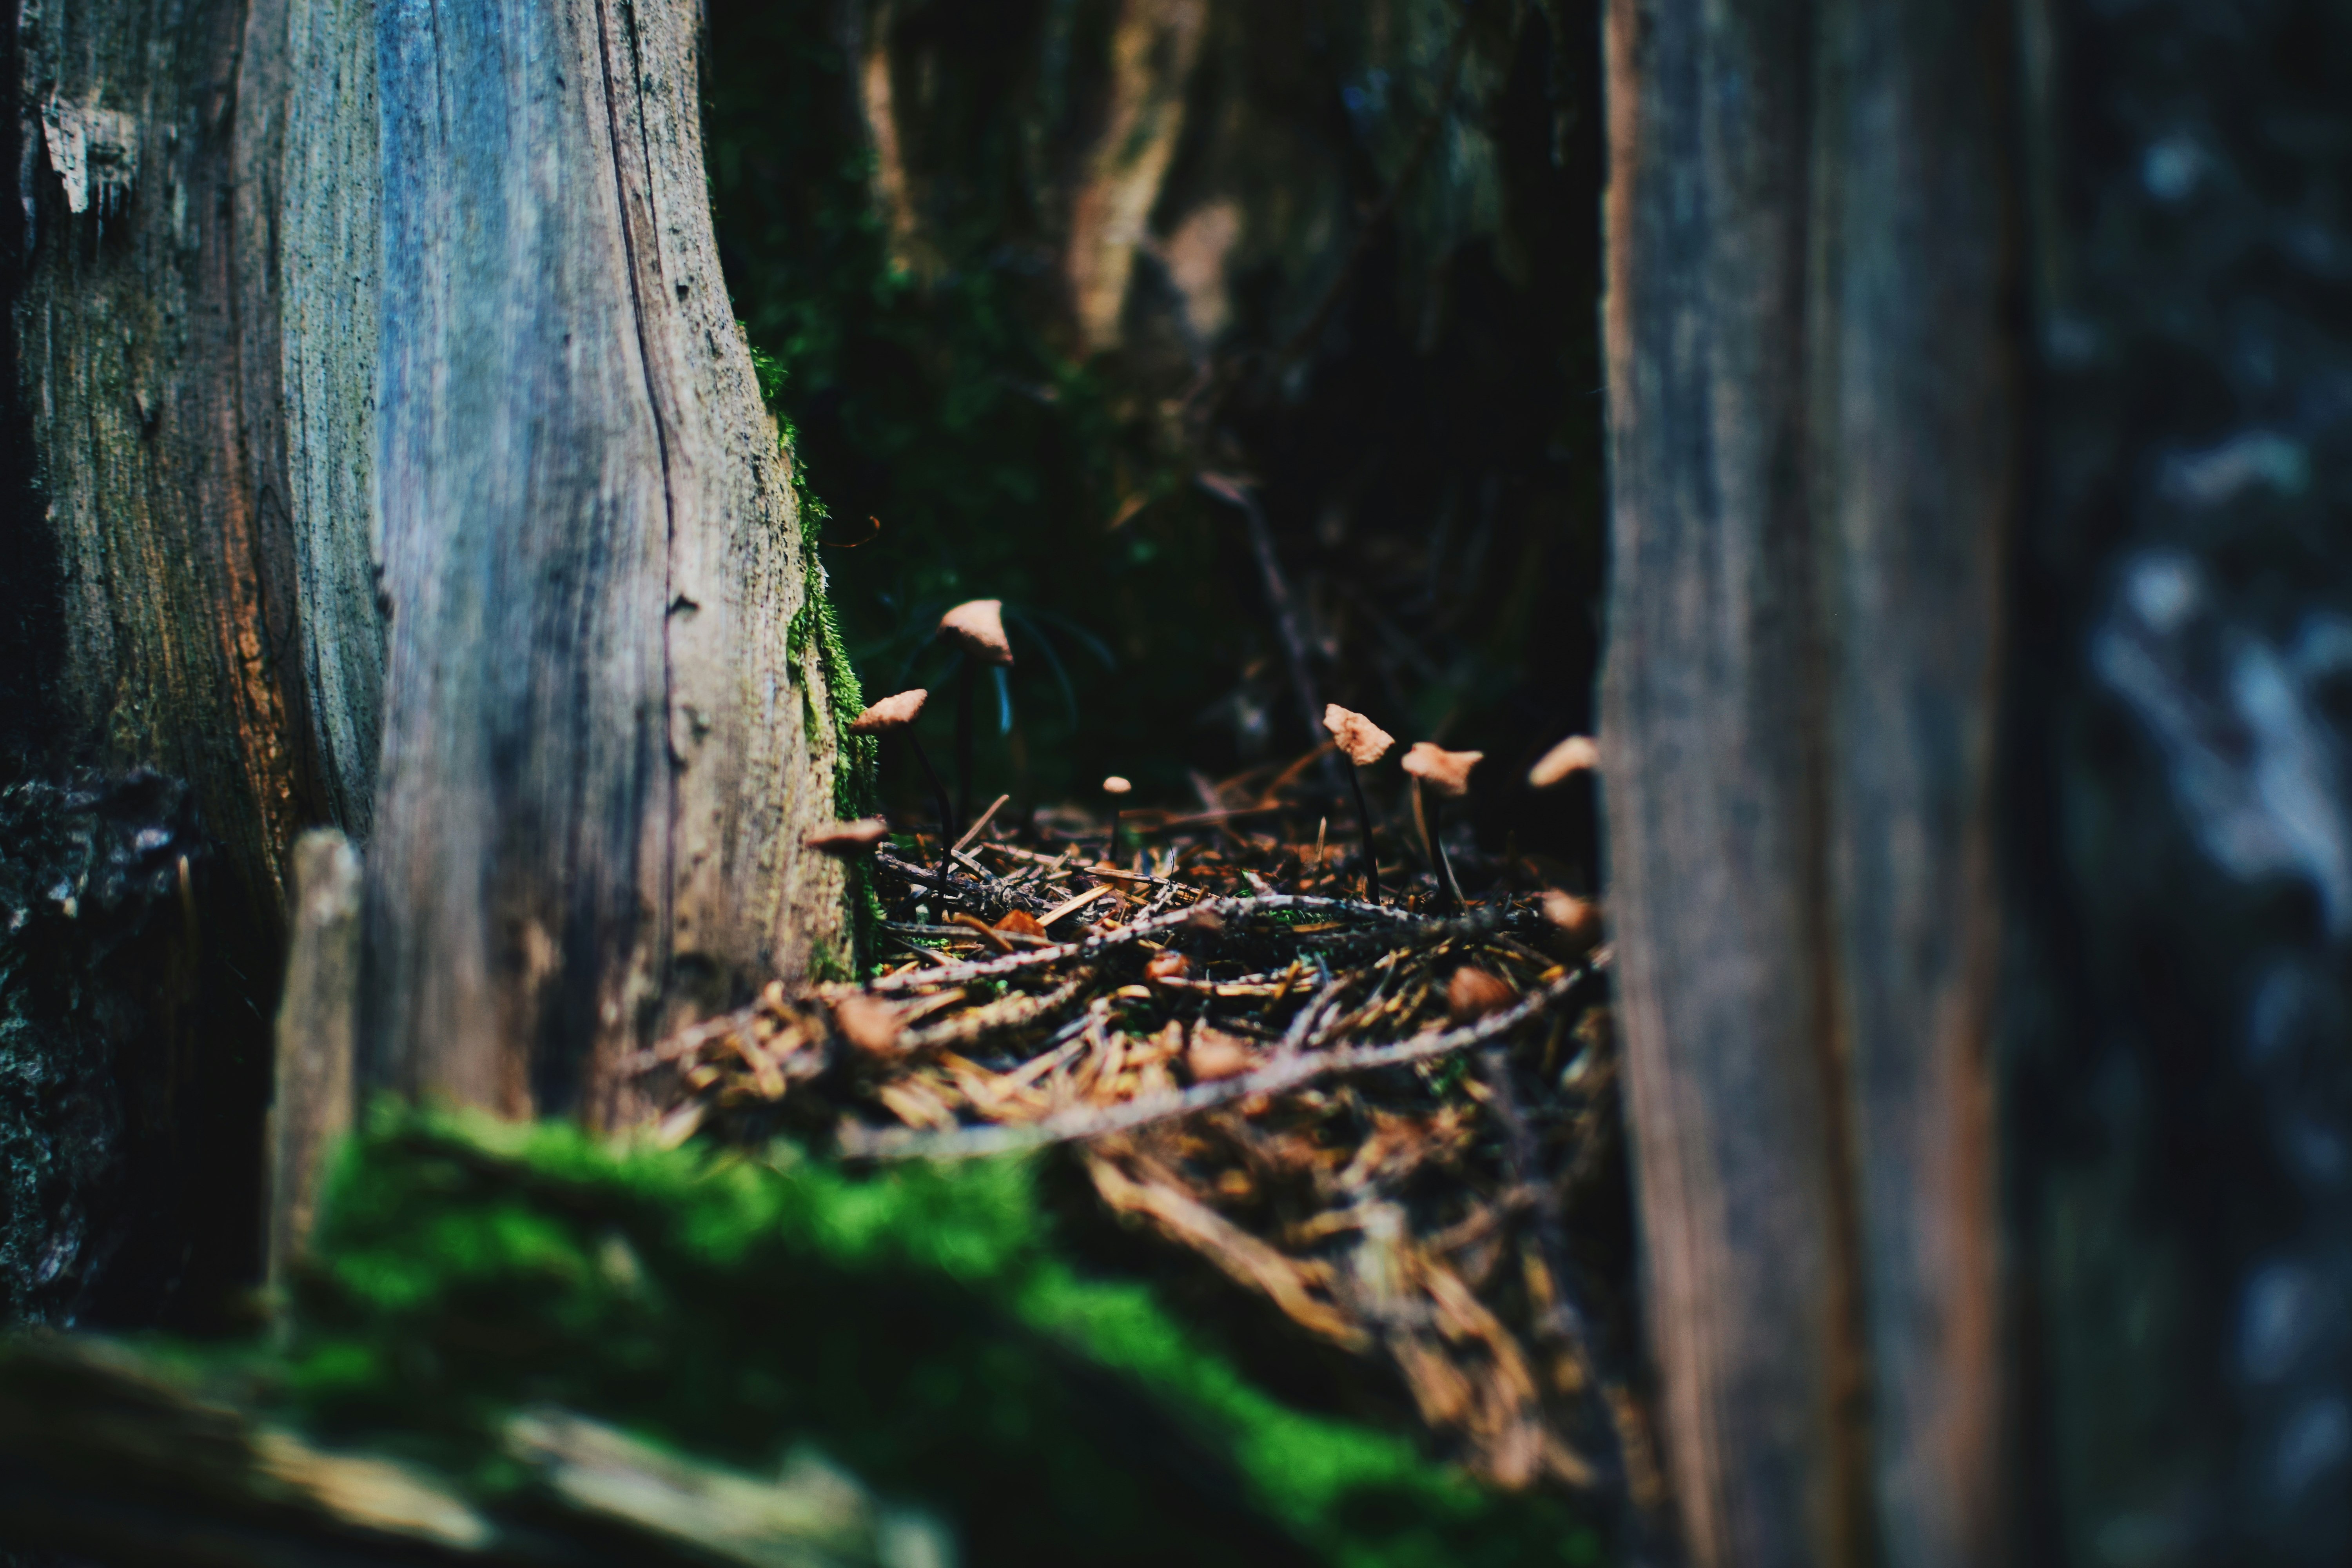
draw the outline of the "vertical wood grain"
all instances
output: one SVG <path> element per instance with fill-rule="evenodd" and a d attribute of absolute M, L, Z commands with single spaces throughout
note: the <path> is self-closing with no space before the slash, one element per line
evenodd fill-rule
<path fill-rule="evenodd" d="M 333 829 L 303 834 L 294 847 L 289 950 L 285 987 L 275 1021 L 276 1061 L 269 1137 L 268 1273 L 272 1286 L 282 1286 L 291 1266 L 306 1249 L 316 1223 L 330 1156 L 355 1117 L 354 1039 L 360 965 L 361 862 L 349 838 Z"/>
<path fill-rule="evenodd" d="M 150 765 L 192 783 L 206 830 L 222 844 L 251 910 L 235 918 L 277 931 L 285 847 L 310 810 L 296 668 L 296 622 L 273 432 L 277 379 L 262 248 L 256 245 L 250 142 L 283 89 L 273 58 L 247 56 L 244 6 L 210 2 L 179 9 L 129 4 L 27 8 L 17 90 L 32 122 L 32 248 L 13 324 L 45 504 L 63 576 L 65 753 L 116 769 Z M 95 114 L 134 156 L 110 163 L 124 176 L 73 202 L 43 123 Z"/>
<path fill-rule="evenodd" d="M 7 174 L 26 247 L 10 259 L 13 407 L 30 437 L 37 518 L 58 568 L 58 588 L 10 584 L 25 616 L 55 627 L 58 652 L 42 768 L 156 771 L 188 784 L 202 837 L 187 847 L 185 974 L 158 984 L 196 998 L 174 1021 L 167 1070 L 123 1072 L 103 1090 L 129 1108 L 127 1157 L 173 1173 L 179 1232 L 145 1238 L 168 1257 L 158 1291 L 195 1314 L 250 1280 L 260 1258 L 261 1124 L 268 1095 L 269 1025 L 283 952 L 287 853 L 293 834 L 331 808 L 320 790 L 286 468 L 278 239 L 283 129 L 308 81 L 289 69 L 278 4 L 93 0 L 91 4 L 18 6 L 10 92 L 26 154 Z"/>
<path fill-rule="evenodd" d="M 1643 1223 L 1670 1457 L 1694 1557 L 1702 1563 L 1947 1564 L 1993 1561 L 1997 1289 L 1988 1043 L 1994 928 L 1990 847 L 2002 549 L 2012 497 L 2014 395 L 1998 18 L 1929 0 L 1876 7 L 1819 0 L 1738 8 L 1687 0 L 1614 0 L 1607 16 L 1612 153 L 1605 330 L 1610 365 L 1613 594 L 1603 706 L 1612 869 Z"/>
<path fill-rule="evenodd" d="M 829 815 L 835 737 L 814 637 L 788 635 L 808 598 L 796 508 L 719 273 L 698 141 L 693 6 L 680 3 L 387 0 L 378 11 L 384 169 L 379 469 L 390 636 L 374 842 L 368 861 L 365 1075 L 376 1082 L 521 1113 L 576 1110 L 601 1121 L 631 1114 L 614 1067 L 677 1006 L 716 1005 L 770 974 L 803 973 L 814 942 L 838 938 L 839 870 L 799 847 L 803 829 Z"/>
<path fill-rule="evenodd" d="M 270 214 L 285 465 L 283 483 L 301 619 L 301 679 L 320 815 L 358 839 L 372 827 L 386 631 L 375 592 L 381 523 L 374 493 L 381 241 L 379 120 L 373 5 L 367 0 L 251 0 L 247 56 L 278 56 L 289 90 L 270 127 L 271 184 L 278 196 Z"/>

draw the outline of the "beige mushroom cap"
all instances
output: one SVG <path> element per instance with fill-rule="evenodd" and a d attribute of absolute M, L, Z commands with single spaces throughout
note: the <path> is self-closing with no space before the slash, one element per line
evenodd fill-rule
<path fill-rule="evenodd" d="M 1598 768 L 1601 754 L 1592 737 L 1579 735 L 1564 739 L 1543 755 L 1530 769 L 1528 782 L 1532 788 L 1546 789 L 1559 784 L 1573 773 Z"/>
<path fill-rule="evenodd" d="M 1519 997 L 1507 983 L 1493 973 L 1478 967 L 1466 965 L 1455 971 L 1447 984 L 1446 994 L 1449 1019 L 1457 1025 L 1471 1022 L 1515 1004 Z"/>
<path fill-rule="evenodd" d="M 835 1026 L 845 1041 L 856 1050 L 873 1056 L 887 1056 L 897 1049 L 901 1031 L 901 1017 L 898 1008 L 879 999 L 857 993 L 842 996 L 832 1005 Z"/>
<path fill-rule="evenodd" d="M 923 689 L 913 689 L 884 699 L 865 709 L 848 726 L 853 734 L 867 734 L 900 729 L 913 722 L 924 706 L 929 693 Z"/>
<path fill-rule="evenodd" d="M 1010 666 L 1014 659 L 1002 623 L 1002 600 L 985 599 L 966 602 L 951 608 L 941 618 L 938 631 L 952 637 L 968 654 L 986 663 Z"/>
<path fill-rule="evenodd" d="M 1364 716 L 1336 704 L 1328 704 L 1324 717 L 1324 726 L 1335 738 L 1341 752 L 1356 766 L 1370 766 L 1379 762 L 1394 745 L 1394 739 Z"/>
<path fill-rule="evenodd" d="M 1549 889 L 1541 895 L 1544 918 L 1564 936 L 1572 950 L 1580 952 L 1598 942 L 1602 931 L 1602 916 L 1601 907 L 1596 901 L 1577 897 L 1557 889 Z"/>
<path fill-rule="evenodd" d="M 881 817 L 868 817 L 836 823 L 810 834 L 804 839 L 805 847 L 846 858 L 870 850 L 887 837 L 890 830 Z"/>
<path fill-rule="evenodd" d="M 1242 1076 L 1255 1065 L 1255 1054 L 1248 1040 L 1202 1025 L 1194 1029 L 1186 1052 L 1186 1064 L 1194 1081 L 1215 1081 Z"/>
<path fill-rule="evenodd" d="M 1132 791 L 1131 782 L 1122 775 L 1114 774 L 1106 777 L 1102 782 L 1101 787 L 1105 793 L 1115 795 L 1123 795 Z"/>
<path fill-rule="evenodd" d="M 1449 752 L 1428 742 L 1413 743 L 1401 763 L 1405 772 L 1446 798 L 1459 798 L 1466 794 L 1470 772 L 1484 758 L 1483 751 Z"/>

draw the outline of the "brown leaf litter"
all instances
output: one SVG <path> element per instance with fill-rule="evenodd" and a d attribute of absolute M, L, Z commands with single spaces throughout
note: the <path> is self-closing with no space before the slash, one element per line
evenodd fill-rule
<path fill-rule="evenodd" d="M 1660 1495 L 1644 1419 L 1614 1349 L 1628 1287 L 1596 1272 L 1577 1222 L 1605 1206 L 1622 1162 L 1597 907 L 1505 871 L 1488 896 L 1441 917 L 1433 876 L 1392 905 L 1351 900 L 1320 825 L 1274 796 L 1307 771 L 1295 763 L 1255 805 L 1201 780 L 1202 813 L 1121 812 L 1118 836 L 1074 810 L 955 846 L 945 879 L 936 841 L 904 858 L 884 847 L 874 864 L 888 912 L 883 971 L 864 984 L 768 989 L 753 1005 L 677 1034 L 638 1062 L 666 1099 L 663 1135 L 759 1138 L 787 1130 L 848 1160 L 948 1159 L 1068 1145 L 1106 1210 L 1201 1260 L 1307 1336 L 1392 1380 L 1438 1445 L 1491 1484 L 1599 1489 L 1645 1513 Z M 1252 826 L 1287 816 L 1297 837 Z"/>

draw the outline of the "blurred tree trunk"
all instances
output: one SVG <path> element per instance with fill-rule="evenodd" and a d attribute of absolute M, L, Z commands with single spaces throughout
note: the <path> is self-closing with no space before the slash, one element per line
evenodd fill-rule
<path fill-rule="evenodd" d="M 262 1107 L 293 835 L 323 820 L 362 838 L 369 863 L 363 1061 L 371 1083 L 528 1112 L 625 1115 L 615 1062 L 681 1010 L 730 1000 L 840 947 L 840 872 L 799 847 L 802 830 L 832 816 L 836 733 L 790 474 L 717 275 L 696 114 L 695 9 L 688 4 L 412 6 L 347 0 L 247 0 L 177 8 L 117 1 L 12 12 L 10 433 L 31 471 L 8 475 L 9 610 L 39 675 L 10 683 L 16 772 L 149 767 L 186 781 L 212 853 L 193 856 L 175 1002 L 159 1014 L 186 1019 L 169 1081 L 112 1087 L 210 1109 L 166 1118 L 203 1180 L 218 1273 L 251 1272 Z M 16 1203 L 8 1224 L 66 1234 L 58 1212 Z M 43 1044 L 11 1064 L 40 1080 Z"/>
<path fill-rule="evenodd" d="M 74 798 L 46 814 L 57 837 L 96 843 L 174 838 L 183 917 L 139 921 L 145 973 L 94 965 L 64 1020 L 43 1017 L 31 991 L 11 988 L 13 1070 L 32 1084 L 77 1084 L 111 1108 L 71 1139 L 70 1174 L 13 1183 L 9 1239 L 31 1282 L 60 1265 L 78 1290 L 45 1300 L 68 1318 L 91 1302 L 131 1318 L 156 1308 L 175 1287 L 152 1277 L 127 1293 L 99 1278 L 129 1258 L 183 1252 L 189 1295 L 210 1296 L 253 1268 L 259 1131 L 282 923 L 282 856 L 295 828 L 328 812 L 362 827 L 375 740 L 374 677 L 382 641 L 366 567 L 364 408 L 372 395 L 374 236 L 366 206 L 320 199 L 353 173 L 365 190 L 374 142 L 363 7 L 291 4 L 20 7 L 12 18 L 10 413 L 27 470 L 9 475 L 8 523 L 20 569 L 5 589 L 38 675 L 16 689 L 17 768 L 152 769 L 186 783 L 201 839 L 160 822 L 91 833 Z M 32 1145 L 58 1137 L 67 1110 L 54 1091 L 22 1107 Z M 90 895 L 38 890 L 72 920 Z M 304 580 L 339 614 L 303 616 Z M 347 323 L 346 343 L 310 325 L 320 315 Z M 106 881 L 101 855 L 70 886 Z M 133 1193 L 115 1178 L 131 1167 L 146 1172 Z M 341 234 L 317 226 L 349 210 Z"/>
<path fill-rule="evenodd" d="M 1666 0 L 1619 0 L 1611 12 L 1610 339 L 1616 574 L 1607 692 L 1611 828 L 1643 1215 L 1672 1463 L 1702 1563 L 2340 1563 L 2352 1550 L 2352 552 L 2342 512 L 2352 488 L 2351 17 L 2296 0 L 2212 8 L 2036 0 L 2013 11 L 1788 5 L 1727 18 Z"/>
<path fill-rule="evenodd" d="M 2019 380 L 2004 149 L 2007 38 L 2000 13 L 1933 0 L 1866 7 L 1797 0 L 1726 12 L 1674 0 L 1614 0 L 1608 16 L 1611 159 L 1605 328 L 1610 368 L 1614 576 L 1603 706 L 1613 896 L 1641 1213 L 1670 1467 L 1694 1558 L 1702 1564 L 1953 1564 L 1995 1561 L 2000 1380 L 1993 1100 L 1995 715 Z"/>

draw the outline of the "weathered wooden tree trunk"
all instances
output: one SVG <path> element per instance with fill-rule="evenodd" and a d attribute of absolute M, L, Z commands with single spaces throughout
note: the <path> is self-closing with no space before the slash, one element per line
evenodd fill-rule
<path fill-rule="evenodd" d="M 323 402 L 356 411 L 369 399 L 364 358 L 309 395 L 287 371 L 281 310 L 320 292 L 371 300 L 372 237 L 331 255 L 297 247 L 280 218 L 292 80 L 320 81 L 315 31 L 298 45 L 286 5 L 17 7 L 8 92 L 15 132 L 11 411 L 25 429 L 33 472 L 9 474 L 8 519 L 23 559 L 48 566 L 5 584 L 13 613 L 37 629 L 38 767 L 152 768 L 187 781 L 209 850 L 185 846 L 182 897 L 190 906 L 146 980 L 153 994 L 113 998 L 121 1026 L 102 1039 L 68 1031 L 19 1033 L 14 1067 L 34 1083 L 76 1081 L 141 1113 L 117 1119 L 64 1189 L 17 1193 L 9 1221 L 16 1242 L 45 1235 L 91 1293 L 79 1296 L 136 1313 L 160 1304 L 156 1286 L 126 1300 L 97 1279 L 111 1258 L 187 1247 L 197 1296 L 251 1266 L 260 1117 L 280 937 L 282 856 L 291 833 L 331 802 L 299 589 L 302 531 L 332 524 L 288 485 L 286 430 L 302 428 Z M 335 716 L 373 770 L 373 705 L 359 699 Z M 321 91 L 304 100 L 310 121 L 366 110 L 363 83 L 357 100 Z M 379 637 L 364 577 L 358 617 L 341 633 L 364 654 Z M 145 1198 L 124 1193 L 109 1170 L 147 1166 Z M 35 1121 L 63 1113 L 55 1095 L 33 1096 Z M 298 185 L 320 167 L 313 155 L 292 164 Z"/>
<path fill-rule="evenodd" d="M 247 1086 L 195 1157 L 253 1173 L 292 836 L 323 821 L 362 838 L 368 861 L 362 1061 L 368 1083 L 526 1111 L 622 1114 L 614 1062 L 665 1020 L 839 951 L 839 871 L 799 847 L 802 829 L 832 815 L 836 738 L 786 457 L 761 402 L 714 261 L 697 121 L 694 8 L 687 4 L 422 6 L 361 0 L 261 0 L 178 8 L 121 2 L 15 11 L 10 90 L 20 147 L 10 199 L 23 249 L 12 301 L 13 405 L 36 471 L 8 476 L 13 552 L 54 567 L 7 585 L 10 613 L 45 629 L 42 766 L 152 767 L 187 780 L 215 853 L 193 881 L 201 973 L 218 973 L 184 1071 Z"/>
<path fill-rule="evenodd" d="M 729 1002 L 752 976 L 805 973 L 815 944 L 838 941 L 839 869 L 800 847 L 801 833 L 832 814 L 831 772 L 838 747 L 790 480 L 719 276 L 700 153 L 691 5 L 467 0 L 429 8 L 388 3 L 381 12 L 385 254 L 380 482 L 391 638 L 383 774 L 368 876 L 362 1068 L 374 1081 L 524 1112 L 579 1110 L 602 1120 L 624 1111 L 616 1066 L 677 1005 Z"/>
<path fill-rule="evenodd" d="M 2005 547 L 2016 477 L 2018 356 L 2003 155 L 2005 34 L 1998 13 L 1937 0 L 1871 6 L 1801 1 L 1725 10 L 1671 0 L 1614 0 L 1608 19 L 1612 157 L 1607 273 L 1614 578 L 1603 708 L 1610 840 L 1642 1223 L 1670 1463 L 1693 1555 L 1700 1564 L 1952 1564 L 1994 1561 L 2000 1380 L 1992 1093 L 1995 746 Z"/>

